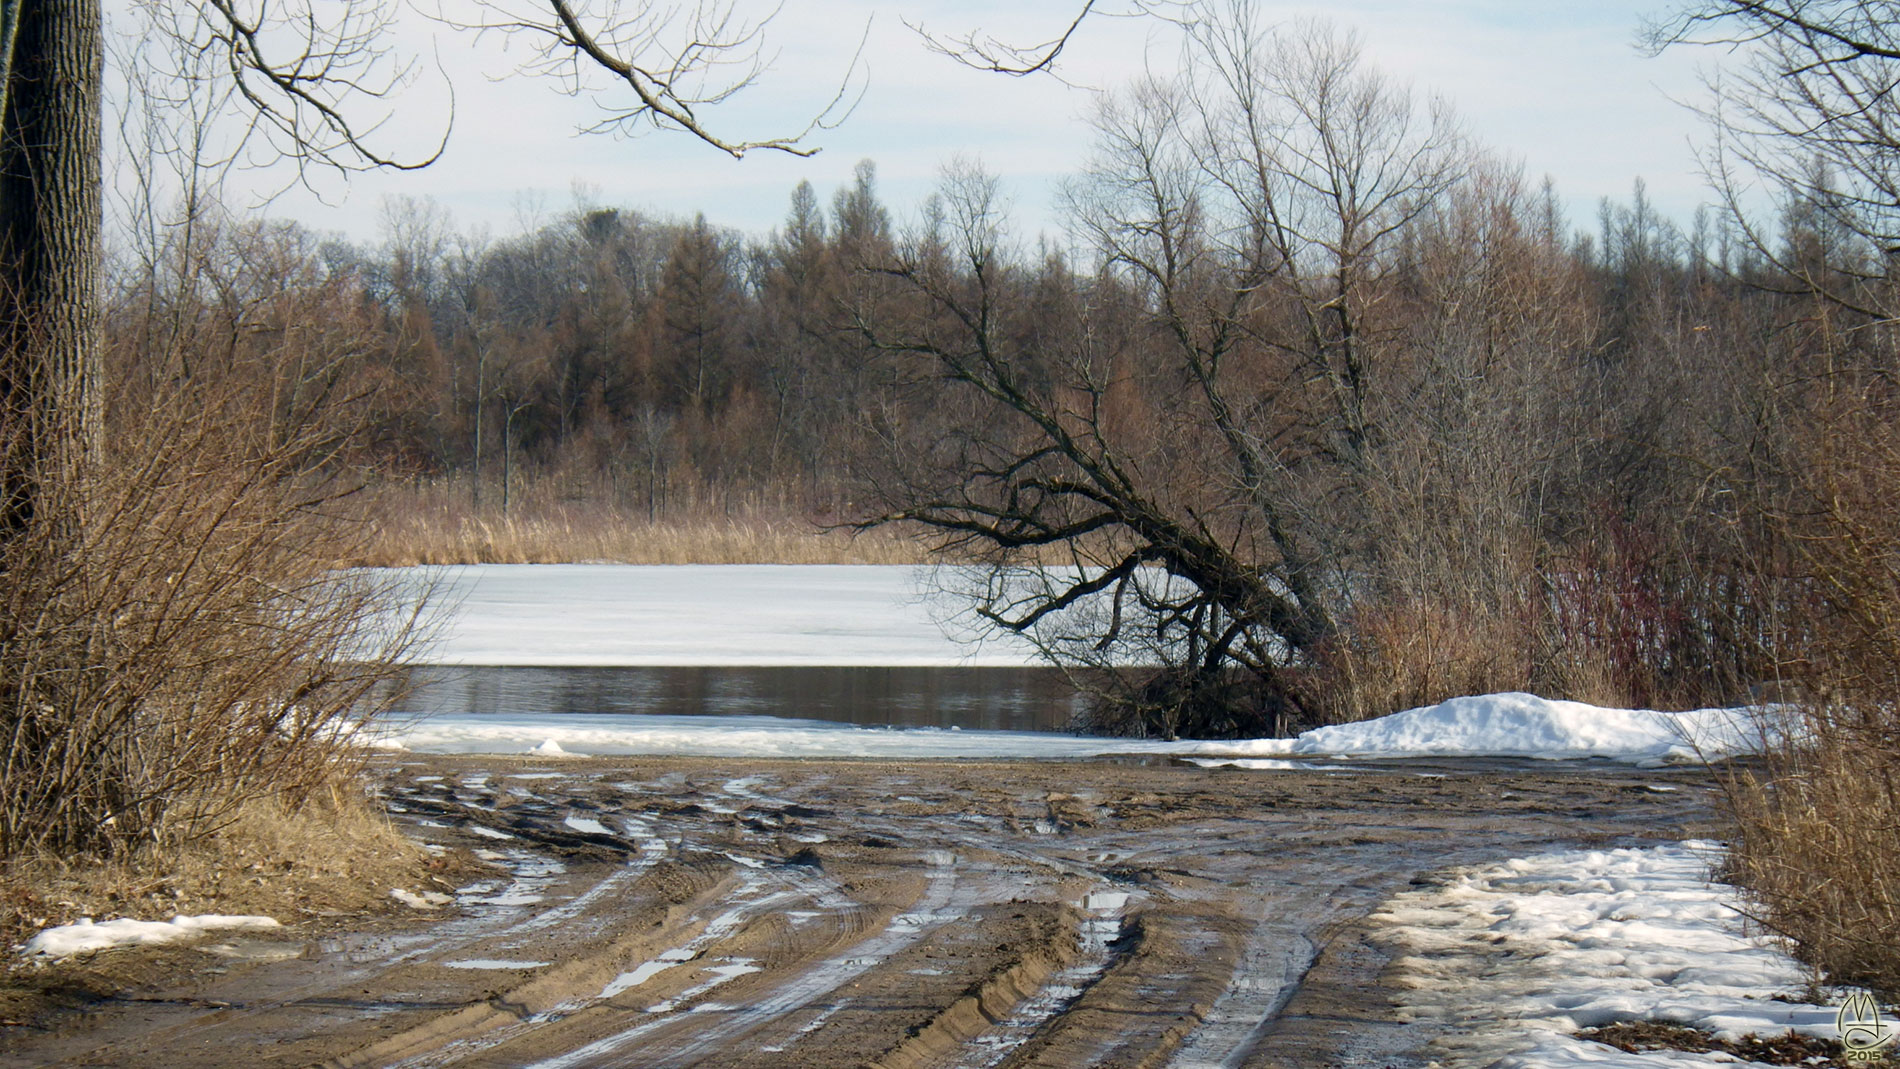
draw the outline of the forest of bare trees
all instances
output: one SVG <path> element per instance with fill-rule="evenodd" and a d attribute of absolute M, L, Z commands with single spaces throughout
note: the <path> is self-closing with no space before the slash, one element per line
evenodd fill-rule
<path fill-rule="evenodd" d="M 1101 106 L 1096 154 L 1068 185 L 1069 232 L 1032 239 L 1012 233 L 989 175 L 957 163 L 927 204 L 884 205 L 868 160 L 844 189 L 791 189 L 784 225 L 764 236 L 590 203 L 500 238 L 460 227 L 427 200 L 390 202 L 381 241 L 353 244 L 205 208 L 189 248 L 157 246 L 120 262 L 107 317 L 112 378 L 153 387 L 215 367 L 267 378 L 286 412 L 310 396 L 356 396 L 373 408 L 372 433 L 351 443 L 348 458 L 389 521 L 428 504 L 458 518 L 587 509 L 618 525 L 767 519 L 913 533 L 959 562 L 994 566 L 984 608 L 1001 626 L 1028 627 L 1072 664 L 1097 665 L 1112 694 L 1100 727 L 1149 733 L 1259 733 L 1507 686 L 1636 705 L 1712 703 L 1773 678 L 1793 596 L 1758 519 L 1808 418 L 1797 388 L 1841 337 L 1789 277 L 1789 259 L 1829 255 L 1817 213 L 1791 199 L 1766 247 L 1720 215 L 1665 220 L 1637 188 L 1587 221 L 1567 218 L 1560 195 L 1464 141 L 1449 110 L 1384 81 L 1332 30 L 1218 25 L 1204 29 L 1179 80 L 1132 85 Z M 1158 678 L 1105 670 L 1134 658 L 1171 666 Z"/>

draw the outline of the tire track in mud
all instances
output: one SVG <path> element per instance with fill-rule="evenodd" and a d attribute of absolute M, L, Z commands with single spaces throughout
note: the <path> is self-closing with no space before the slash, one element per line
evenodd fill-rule
<path fill-rule="evenodd" d="M 180 983 L 167 995 L 192 1016 L 144 1030 L 113 1024 L 28 1051 L 24 1065 L 75 1057 L 127 1065 L 615 1066 L 932 1069 L 1243 1067 L 1283 1064 L 1418 1065 L 1405 1054 L 1431 1037 L 1388 1031 L 1374 1059 L 1331 1033 L 1333 989 L 1367 1001 L 1361 1024 L 1378 1028 L 1377 969 L 1336 944 L 1363 914 L 1418 873 L 1554 843 L 1677 834 L 1707 811 L 1692 791 L 1648 793 L 1614 770 L 1478 770 L 1435 781 L 1386 769 L 1362 776 L 1077 763 L 913 763 L 591 758 L 543 771 L 504 759 L 409 759 L 386 774 L 387 796 L 422 836 L 445 845 L 486 846 L 512 869 L 464 890 L 456 915 L 416 933 L 319 939 L 310 958 Z M 202 1000 L 244 988 L 250 997 L 225 1010 L 204 1010 Z M 1641 777 L 1700 784 L 1693 774 L 1644 772 Z M 517 967 L 484 973 L 462 958 Z"/>
<path fill-rule="evenodd" d="M 620 1066 L 662 1067 L 685 1066 L 719 1053 L 726 1043 L 799 1009 L 869 971 L 874 966 L 916 941 L 927 932 L 962 915 L 952 904 L 957 878 L 954 856 L 938 852 L 925 856 L 931 866 L 925 893 L 911 909 L 890 918 L 883 930 L 775 985 L 744 1006 L 722 1005 L 704 1013 L 687 1010 L 693 1018 L 683 1036 L 657 1035 L 682 1019 L 676 1009 L 557 1057 L 530 1063 L 537 1069 L 571 1069 L 583 1066 Z M 640 1042 L 637 1055 L 626 1049 Z"/>
<path fill-rule="evenodd" d="M 501 856 L 510 865 L 506 883 L 498 892 L 460 896 L 464 912 L 421 932 L 316 939 L 295 962 L 284 965 L 299 972 L 270 984 L 217 985 L 205 996 L 189 1000 L 147 1002 L 148 1012 L 182 1015 L 184 1019 L 141 1029 L 136 1041 L 151 1051 L 149 1064 L 197 1065 L 191 1057 L 170 1061 L 174 1053 L 197 1047 L 218 1045 L 221 1034 L 243 1034 L 257 1020 L 303 1013 L 317 1018 L 318 1027 L 344 1007 L 354 1006 L 372 1017 L 405 1009 L 398 1003 L 365 1002 L 352 996 L 368 980 L 384 981 L 400 967 L 453 956 L 566 921 L 623 886 L 659 859 L 649 853 L 624 866 L 612 868 L 563 903 L 547 910 L 534 910 L 566 873 L 566 866 L 546 856 L 516 848 Z M 126 1037 L 107 1034 L 101 1046 L 63 1054 L 42 1064 L 91 1064 L 105 1060 Z"/>

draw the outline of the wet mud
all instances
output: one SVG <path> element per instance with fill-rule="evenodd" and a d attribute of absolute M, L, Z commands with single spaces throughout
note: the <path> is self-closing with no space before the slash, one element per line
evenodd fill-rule
<path fill-rule="evenodd" d="M 230 944 L 101 954 L 87 974 L 121 981 L 33 1024 L 0 1029 L 0 1065 L 220 1066 L 877 1067 L 881 1068 L 1422 1066 L 1432 1034 L 1393 1015 L 1383 956 L 1362 922 L 1387 896 L 1454 866 L 1579 845 L 1623 845 L 1716 833 L 1711 777 L 1695 770 L 1638 771 L 1610 765 L 1489 762 L 1377 763 L 1271 771 L 1204 768 L 1173 762 L 887 762 L 696 759 L 403 758 L 374 769 L 393 819 L 425 842 L 477 851 L 493 874 L 458 889 L 454 903 L 401 924 L 337 921 Z"/>

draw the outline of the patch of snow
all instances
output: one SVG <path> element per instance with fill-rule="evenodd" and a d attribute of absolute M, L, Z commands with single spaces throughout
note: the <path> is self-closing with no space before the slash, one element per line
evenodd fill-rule
<path fill-rule="evenodd" d="M 1576 1030 L 1630 1020 L 1658 1020 L 1707 1030 L 1727 1038 L 1791 1030 L 1837 1039 L 1836 1009 L 1785 1000 L 1806 985 L 1809 974 L 1768 939 L 1745 933 L 1734 888 L 1711 883 L 1708 874 L 1723 852 L 1720 845 L 1695 841 L 1653 848 L 1555 853 L 1455 871 L 1444 885 L 1396 895 L 1371 919 L 1386 926 L 1380 937 L 1398 950 L 1392 966 L 1403 995 L 1402 1017 L 1436 1022 L 1458 1035 L 1441 1041 L 1459 1061 L 1515 1069 L 1578 1065 L 1642 1067 L 1735 1064 L 1727 1055 L 1663 1054 L 1629 1055 L 1570 1035 Z"/>
<path fill-rule="evenodd" d="M 62 959 L 76 954 L 119 946 L 160 945 L 188 939 L 210 930 L 237 929 L 256 930 L 282 927 L 277 920 L 265 916 L 211 914 L 195 916 L 176 916 L 164 922 L 120 919 L 97 923 L 85 917 L 73 924 L 49 928 L 37 933 L 22 946 L 21 953 L 27 957 Z"/>
<path fill-rule="evenodd" d="M 434 909 L 454 901 L 450 895 L 432 891 L 425 891 L 419 894 L 400 888 L 394 888 L 389 891 L 391 897 L 413 908 L 420 909 Z"/>

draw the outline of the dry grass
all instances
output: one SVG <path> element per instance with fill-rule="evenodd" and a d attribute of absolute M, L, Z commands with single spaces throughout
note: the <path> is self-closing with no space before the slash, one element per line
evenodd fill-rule
<path fill-rule="evenodd" d="M 344 725 L 374 712 L 410 636 L 383 626 L 396 595 L 370 578 L 338 574 L 329 568 L 347 528 L 323 516 L 335 487 L 324 477 L 337 436 L 323 421 L 261 408 L 247 389 L 213 384 L 116 404 L 111 443 L 78 475 L 42 472 L 36 477 L 30 517 L 0 545 L 0 855 L 110 858 L 168 846 L 208 833 L 247 800 L 276 799 L 294 808 L 354 773 L 356 758 L 337 738 Z"/>
<path fill-rule="evenodd" d="M 530 564 L 597 562 L 640 564 L 914 564 L 928 561 L 926 546 L 891 532 L 879 530 L 855 535 L 778 511 L 743 509 L 731 515 L 716 513 L 649 519 L 645 514 L 592 502 L 566 503 L 531 500 L 503 514 L 498 507 L 471 508 L 464 493 L 427 488 L 382 490 L 373 501 L 371 529 L 359 553 L 342 563 L 359 566 L 399 566 L 489 563 Z"/>
<path fill-rule="evenodd" d="M 1900 1001 L 1900 853 L 1893 848 L 1900 825 L 1900 707 L 1884 709 L 1885 727 L 1845 722 L 1839 710 L 1809 709 L 1810 740 L 1773 754 L 1767 776 L 1738 771 L 1729 782 L 1729 799 L 1743 831 L 1731 857 L 1729 877 L 1749 890 L 1759 906 L 1762 923 L 1793 941 L 1803 958 L 1835 983 L 1864 986 L 1891 1002 Z"/>
<path fill-rule="evenodd" d="M 14 861 L 0 881 L 0 939 L 9 945 L 42 928 L 88 917 L 101 921 L 119 917 L 162 921 L 176 914 L 226 913 L 267 915 L 288 924 L 311 917 L 378 912 L 392 908 L 391 888 L 442 889 L 430 880 L 445 865 L 395 830 L 377 807 L 352 789 L 342 789 L 293 811 L 273 799 L 256 799 L 236 809 L 216 832 L 194 840 L 152 847 L 138 854 L 102 862 L 44 854 Z"/>
<path fill-rule="evenodd" d="M 1806 410 L 1788 422 L 1794 439 L 1791 490 L 1763 508 L 1811 602 L 1801 626 L 1784 639 L 1787 675 L 1800 695 L 1801 732 L 1769 752 L 1761 774 L 1737 774 L 1728 786 L 1741 833 L 1732 858 L 1733 878 L 1754 894 L 1762 923 L 1792 940 L 1798 954 L 1834 983 L 1860 985 L 1900 1002 L 1900 774 L 1900 516 L 1893 507 L 1900 485 L 1900 405 L 1883 372 L 1822 377 Z"/>

